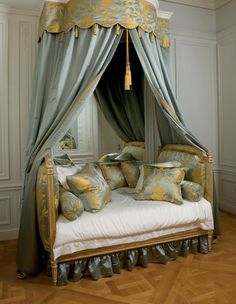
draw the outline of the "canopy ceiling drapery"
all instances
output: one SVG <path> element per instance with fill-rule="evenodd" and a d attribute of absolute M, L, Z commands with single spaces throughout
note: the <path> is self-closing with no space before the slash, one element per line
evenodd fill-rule
<path fill-rule="evenodd" d="M 187 143 L 206 150 L 186 128 L 183 122 L 174 97 L 160 49 L 160 44 L 164 47 L 170 46 L 166 28 L 167 22 L 157 20 L 157 5 L 155 0 L 129 0 L 125 1 L 111 0 L 88 0 L 51 1 L 45 2 L 40 20 L 39 35 L 41 39 L 39 46 L 34 82 L 30 119 L 30 129 L 26 157 L 24 189 L 20 230 L 17 254 L 17 264 L 19 271 L 27 273 L 36 273 L 40 271 L 41 252 L 40 241 L 38 236 L 35 203 L 35 191 L 37 170 L 43 158 L 58 141 L 63 137 L 72 121 L 76 119 L 85 105 L 88 96 L 93 92 L 116 51 L 125 28 L 128 30 L 146 78 L 156 99 L 161 118 L 160 132 L 163 143 Z M 116 76 L 124 79 L 124 74 Z"/>
<path fill-rule="evenodd" d="M 128 0 L 124 1 L 118 0 L 57 0 L 53 0 L 49 1 L 45 1 L 40 19 L 39 30 L 40 39 L 45 31 L 52 33 L 64 33 L 68 32 L 75 26 L 79 28 L 85 29 L 95 26 L 100 25 L 107 28 L 117 25 L 127 29 L 140 28 L 149 33 L 153 33 L 159 40 L 160 46 L 167 48 L 170 46 L 168 31 L 169 31 L 169 24 L 168 19 L 158 18 L 158 0 Z"/>

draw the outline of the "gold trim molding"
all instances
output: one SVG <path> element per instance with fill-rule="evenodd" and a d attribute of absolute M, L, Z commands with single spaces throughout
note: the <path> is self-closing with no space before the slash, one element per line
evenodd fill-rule
<path fill-rule="evenodd" d="M 131 29 L 140 28 L 149 33 L 153 33 L 159 40 L 162 47 L 167 48 L 170 46 L 169 35 L 169 19 L 158 18 L 158 12 L 155 6 L 145 0 L 90 0 L 86 1 L 82 0 L 70 0 L 66 3 L 45 1 L 42 12 L 40 17 L 39 32 L 40 39 L 45 31 L 52 33 L 66 33 L 73 29 L 76 26 L 82 29 L 87 29 L 97 25 L 109 28 L 115 26 L 117 24 L 126 29 Z"/>

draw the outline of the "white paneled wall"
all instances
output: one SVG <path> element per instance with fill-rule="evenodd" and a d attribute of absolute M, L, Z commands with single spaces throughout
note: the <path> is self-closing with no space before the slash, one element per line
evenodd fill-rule
<path fill-rule="evenodd" d="M 0 53 L 0 135 L 1 133 L 0 142 L 0 181 L 9 181 L 9 147 L 8 142 L 9 132 L 9 128 L 8 119 L 9 121 L 8 113 L 9 109 L 8 102 L 8 33 L 9 29 L 8 24 L 8 18 L 4 16 L 0 15 L 0 46 L 1 44 Z"/>
<path fill-rule="evenodd" d="M 98 112 L 96 100 L 94 96 L 91 96 L 88 101 L 88 103 L 76 121 L 73 126 L 73 130 L 75 131 L 77 139 L 78 145 L 78 150 L 71 150 L 67 151 L 67 152 L 75 162 L 87 162 L 97 160 L 99 152 L 98 149 L 98 140 L 99 142 L 98 133 L 99 135 L 98 126 Z M 62 152 L 65 153 L 65 151 Z"/>
<path fill-rule="evenodd" d="M 190 130 L 201 142 L 205 146 L 212 151 L 215 163 L 217 159 L 218 142 L 217 125 L 217 98 L 216 65 L 216 45 L 215 41 L 208 41 L 199 38 L 195 39 L 191 38 L 176 38 L 176 85 L 177 99 L 186 124 Z"/>
<path fill-rule="evenodd" d="M 36 25 L 37 17 L 35 13 L 29 12 L 30 13 L 10 9 L 1 6 L 0 9 L 0 240 L 5 239 L 16 238 L 18 233 L 20 210 L 20 199 L 22 187 L 22 174 L 24 159 L 25 139 L 27 132 L 28 112 L 32 80 L 36 49 Z"/>
<path fill-rule="evenodd" d="M 219 146 L 220 182 L 220 205 L 223 210 L 236 214 L 236 26 L 231 27 L 218 33 L 218 59 L 219 81 L 219 136 L 220 142 Z M 236 5 L 234 11 L 236 17 Z M 227 12 L 225 7 L 223 12 Z M 231 9 L 230 5 L 228 9 Z"/>

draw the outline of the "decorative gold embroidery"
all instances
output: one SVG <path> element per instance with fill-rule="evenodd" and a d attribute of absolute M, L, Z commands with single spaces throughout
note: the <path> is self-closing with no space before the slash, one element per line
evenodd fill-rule
<path fill-rule="evenodd" d="M 169 48 L 170 46 L 169 29 L 169 20 L 167 19 L 162 18 L 158 18 L 157 21 L 158 26 L 157 37 L 161 46 L 164 48 Z"/>
<path fill-rule="evenodd" d="M 52 33 L 68 32 L 76 26 L 83 29 L 92 28 L 95 24 L 105 27 L 111 27 L 117 25 L 119 25 L 126 29 L 140 28 L 147 32 L 152 33 L 158 38 L 162 47 L 169 47 L 170 43 L 168 35 L 168 25 L 169 21 L 165 19 L 158 19 L 156 8 L 146 0 L 91 0 L 87 1 L 81 0 L 71 0 L 67 3 L 51 2 L 45 2 L 40 19 L 39 32 L 40 39 L 45 31 Z"/>

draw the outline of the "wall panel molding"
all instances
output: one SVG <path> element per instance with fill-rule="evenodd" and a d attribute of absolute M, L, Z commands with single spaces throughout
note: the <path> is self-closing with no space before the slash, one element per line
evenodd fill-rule
<path fill-rule="evenodd" d="M 9 123 L 9 119 L 8 112 L 9 114 L 8 101 L 8 19 L 6 16 L 0 15 L 0 74 L 0 181 L 9 180 L 10 176 L 9 161 L 9 126 L 8 128 Z"/>
<path fill-rule="evenodd" d="M 232 0 L 161 0 L 164 2 L 168 2 L 183 5 L 206 9 L 213 10 L 217 9 L 225 5 L 231 1 Z"/>
<path fill-rule="evenodd" d="M 13 240 L 18 238 L 19 230 L 19 228 L 12 228 L 14 229 L 10 229 L 0 230 L 0 241 L 9 240 Z"/>
<path fill-rule="evenodd" d="M 11 183 L 13 184 L 6 184 L 0 185 L 0 192 L 11 191 L 19 191 L 23 190 L 23 184 L 15 184 Z"/>
<path fill-rule="evenodd" d="M 10 197 L 8 196 L 0 196 L 0 226 L 4 226 L 12 224 L 11 223 L 11 218 L 10 213 L 11 215 L 10 209 L 11 211 Z"/>
<path fill-rule="evenodd" d="M 39 17 L 41 11 L 37 9 L 38 10 L 33 10 L 18 8 L 9 7 L 8 5 L 0 4 L 0 14 L 6 14 L 27 16 L 32 16 Z"/>
<path fill-rule="evenodd" d="M 236 110 L 235 102 L 236 94 L 236 89 L 234 81 L 235 77 L 236 63 L 236 27 L 235 31 L 231 31 L 231 35 L 227 34 L 230 32 L 225 32 L 225 36 L 221 36 L 218 47 L 218 75 L 219 97 L 219 139 L 220 143 L 219 156 L 220 167 L 228 168 L 228 170 L 236 170 L 236 143 L 233 139 L 235 135 L 235 116 L 234 114 Z M 234 32 L 234 36 L 232 33 Z"/>
<path fill-rule="evenodd" d="M 232 0 L 215 0 L 215 8 L 218 9 L 224 6 L 230 2 Z"/>
<path fill-rule="evenodd" d="M 217 33 L 218 51 L 218 88 L 219 99 L 218 103 L 219 113 L 219 156 L 220 178 L 220 208 L 225 211 L 236 214 L 236 150 L 235 131 L 236 127 L 235 120 L 236 104 L 235 106 L 236 96 L 236 90 L 235 83 L 236 79 L 235 75 L 236 65 L 236 26 L 232 26 L 232 27 Z"/>
<path fill-rule="evenodd" d="M 221 191 L 220 208 L 223 210 L 231 213 L 236 214 L 236 175 L 235 177 L 228 175 L 225 174 L 221 176 L 220 193 Z"/>
<path fill-rule="evenodd" d="M 19 227 L 19 220 L 21 212 L 21 206 L 20 201 L 23 188 L 23 178 L 22 171 L 24 164 L 24 153 L 28 128 L 28 112 L 31 95 L 31 90 L 37 42 L 36 27 L 37 21 L 37 17 L 33 16 L 26 11 L 19 13 L 18 10 L 10 10 L 10 12 L 0 6 L 0 105 L 0 240 L 4 240 L 17 238 Z"/>
<path fill-rule="evenodd" d="M 221 31 L 217 33 L 217 40 L 218 44 L 223 45 L 228 42 L 233 41 L 235 41 L 236 39 L 236 26 L 232 26 L 234 27 L 231 27 L 225 30 Z"/>
<path fill-rule="evenodd" d="M 176 28 L 170 30 L 170 35 L 177 38 L 177 37 L 182 38 L 189 39 L 193 38 L 194 39 L 205 40 L 209 40 L 215 43 L 216 45 L 216 36 L 215 34 L 207 33 L 199 31 L 187 30 L 189 31 L 185 30 Z"/>
<path fill-rule="evenodd" d="M 178 4 L 189 6 L 191 6 L 201 8 L 207 9 L 214 10 L 216 6 L 215 1 L 216 0 L 165 0 L 162 2 L 168 2 Z"/>
<path fill-rule="evenodd" d="M 185 38 L 175 37 L 175 44 L 176 54 L 175 52 L 176 70 L 175 76 L 176 80 L 176 93 L 179 106 L 187 126 L 212 153 L 213 151 L 214 163 L 216 167 L 218 164 L 218 126 L 217 91 L 216 53 L 216 45 L 215 41 L 207 41 L 204 39 Z"/>

